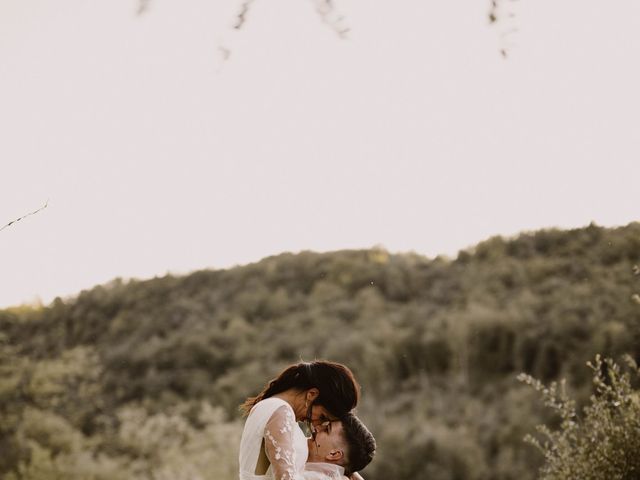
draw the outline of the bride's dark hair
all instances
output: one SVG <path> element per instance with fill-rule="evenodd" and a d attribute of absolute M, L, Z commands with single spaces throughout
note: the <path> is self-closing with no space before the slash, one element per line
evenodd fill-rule
<path fill-rule="evenodd" d="M 357 406 L 360 393 L 360 387 L 350 369 L 344 365 L 334 362 L 317 360 L 312 362 L 303 362 L 289 366 L 275 378 L 271 380 L 257 396 L 247 398 L 240 408 L 244 415 L 248 415 L 252 407 L 260 401 L 264 399 L 293 388 L 302 391 L 312 388 L 318 388 L 319 394 L 314 403 L 324 407 L 334 416 L 341 417 Z"/>

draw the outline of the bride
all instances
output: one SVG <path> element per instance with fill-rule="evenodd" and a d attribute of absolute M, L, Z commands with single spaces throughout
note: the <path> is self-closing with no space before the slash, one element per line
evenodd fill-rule
<path fill-rule="evenodd" d="M 291 365 L 269 382 L 258 396 L 248 398 L 241 407 L 247 418 L 241 439 L 239 458 L 240 469 L 239 480 L 304 480 L 304 469 L 308 454 L 307 438 L 296 422 L 305 421 L 313 433 L 339 419 L 356 407 L 359 399 L 359 386 L 349 368 L 341 364 L 327 361 L 313 361 Z"/>

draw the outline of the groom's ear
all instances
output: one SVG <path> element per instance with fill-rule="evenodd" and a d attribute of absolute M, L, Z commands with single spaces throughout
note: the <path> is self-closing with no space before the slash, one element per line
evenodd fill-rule
<path fill-rule="evenodd" d="M 310 402 L 311 403 L 313 403 L 319 395 L 319 393 L 320 393 L 318 388 L 313 387 L 306 391 L 306 400 Z"/>
<path fill-rule="evenodd" d="M 325 457 L 325 461 L 332 463 L 337 463 L 344 459 L 344 451 L 339 449 L 333 449 L 329 451 Z"/>

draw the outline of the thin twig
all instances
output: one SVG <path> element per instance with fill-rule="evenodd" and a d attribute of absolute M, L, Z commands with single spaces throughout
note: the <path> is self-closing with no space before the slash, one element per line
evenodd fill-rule
<path fill-rule="evenodd" d="M 503 31 L 500 34 L 500 46 L 499 51 L 503 58 L 507 58 L 514 45 L 509 40 L 517 33 L 519 29 L 513 25 L 516 15 L 513 6 L 519 0 L 490 0 L 490 6 L 488 14 L 488 19 L 490 24 L 498 25 L 498 28 Z"/>
<path fill-rule="evenodd" d="M 15 223 L 19 222 L 20 221 L 45 209 L 48 205 L 48 199 L 43 206 L 32 212 L 26 214 L 10 222 L 3 226 L 0 230 L 1 231 Z"/>
<path fill-rule="evenodd" d="M 146 13 L 149 8 L 150 2 L 150 0 L 139 0 L 136 12 L 136 15 L 140 16 Z"/>
<path fill-rule="evenodd" d="M 345 20 L 344 16 L 338 14 L 336 7 L 333 0 L 313 0 L 316 6 L 316 10 L 323 22 L 335 31 L 340 38 L 346 38 L 350 30 L 350 29 L 344 25 Z"/>
<path fill-rule="evenodd" d="M 236 16 L 236 22 L 234 28 L 237 30 L 241 29 L 245 23 L 251 6 L 254 0 L 246 0 L 241 4 L 240 10 Z"/>

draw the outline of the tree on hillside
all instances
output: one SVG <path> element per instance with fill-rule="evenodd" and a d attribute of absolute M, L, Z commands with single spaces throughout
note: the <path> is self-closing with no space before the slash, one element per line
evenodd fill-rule
<path fill-rule="evenodd" d="M 178 480 L 177 471 L 193 479 L 196 468 L 206 480 L 234 480 L 235 460 L 232 450 L 241 429 L 236 405 L 285 365 L 301 358 L 331 358 L 351 366 L 365 390 L 359 412 L 376 436 L 381 454 L 366 471 L 367 480 L 418 478 L 433 480 L 534 480 L 544 459 L 521 440 L 539 424 L 556 425 L 532 389 L 513 380 L 520 371 L 549 383 L 564 377 L 579 406 L 591 395 L 591 376 L 583 364 L 597 354 L 616 359 L 626 352 L 640 362 L 640 309 L 630 298 L 638 289 L 639 276 L 628 275 L 640 260 L 640 222 L 617 229 L 591 226 L 567 231 L 551 230 L 524 233 L 514 238 L 494 237 L 460 254 L 456 260 L 390 253 L 380 249 L 277 255 L 246 266 L 150 279 L 112 282 L 45 306 L 0 310 L 0 452 L 0 480 L 77 479 Z M 210 458 L 224 458 L 212 467 Z"/>

